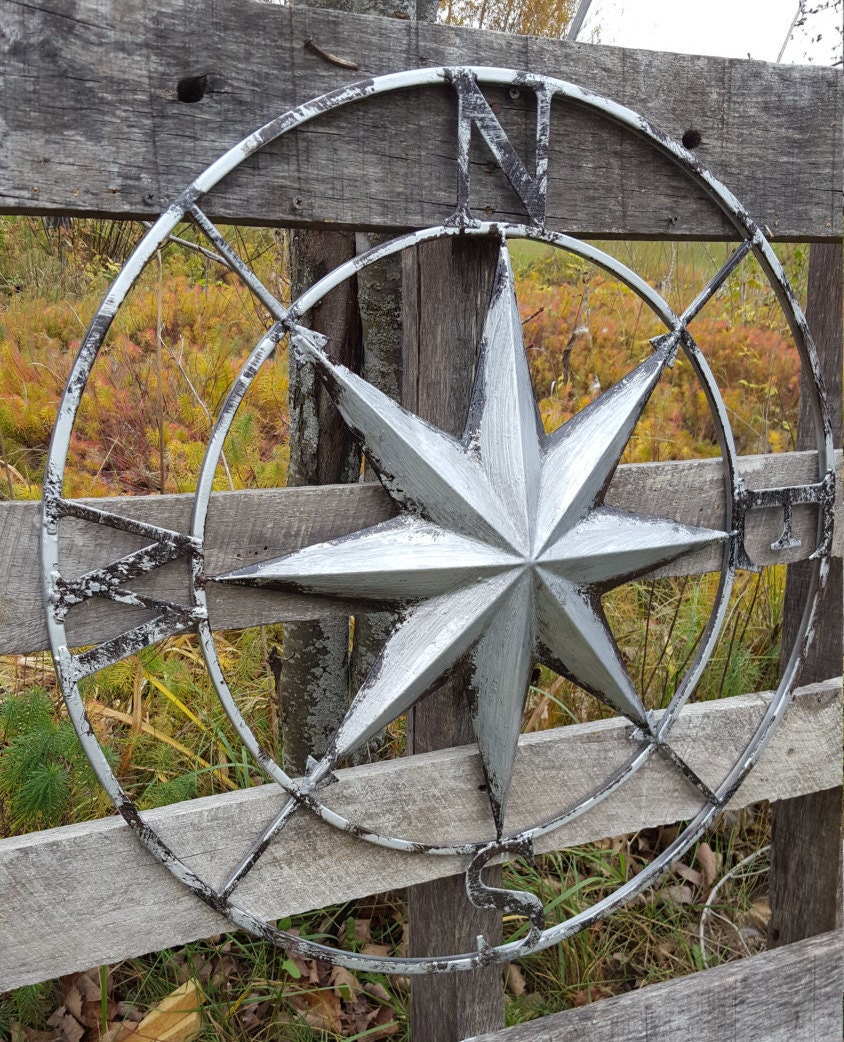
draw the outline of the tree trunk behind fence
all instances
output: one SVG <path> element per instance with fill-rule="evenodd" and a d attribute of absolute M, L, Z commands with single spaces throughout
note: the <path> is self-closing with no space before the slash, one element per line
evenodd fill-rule
<path fill-rule="evenodd" d="M 363 374 L 365 379 L 396 401 L 401 403 L 402 367 L 402 261 L 400 255 L 395 254 L 358 272 L 358 299 L 364 343 Z M 350 670 L 350 696 L 355 694 L 374 663 L 389 634 L 394 617 L 391 612 L 382 611 L 355 615 Z M 388 240 L 391 236 L 381 233 L 360 233 L 355 237 L 359 254 Z M 369 759 L 369 752 L 375 754 L 383 741 L 382 733 L 370 741 L 368 750 L 358 751 L 355 758 L 359 762 Z M 377 477 L 367 462 L 364 477 L 366 481 L 376 481 Z"/>
<path fill-rule="evenodd" d="M 769 943 L 772 947 L 797 941 L 841 926 L 842 788 L 838 787 L 772 804 L 772 857 Z M 833 438 L 837 448 L 842 441 L 842 244 L 813 244 L 810 253 L 807 317 L 817 344 L 832 415 Z M 842 558 L 833 558 L 822 610 L 817 622 L 814 640 L 800 679 L 804 684 L 842 674 Z M 788 567 L 783 623 L 782 662 L 786 662 L 795 640 L 802 606 L 813 569 L 812 561 L 803 561 Z M 808 406 L 808 389 L 804 378 L 797 443 L 797 449 L 815 449 L 815 433 Z"/>
<path fill-rule="evenodd" d="M 349 624 L 343 620 L 320 620 L 286 624 L 282 668 L 277 684 L 285 765 L 291 771 L 302 772 L 308 753 L 319 757 L 345 714 L 349 700 L 370 668 L 389 630 L 390 616 L 382 612 L 356 619 L 355 650 L 349 659 Z M 397 398 L 401 379 L 401 290 L 395 261 L 391 259 L 360 275 L 364 328 L 361 342 L 360 315 L 357 310 L 357 280 L 349 280 L 344 303 L 358 339 L 356 343 L 343 341 L 345 354 L 332 346 L 332 357 L 358 371 L 363 364 L 365 378 L 386 393 Z M 312 372 L 298 373 L 291 362 L 290 397 L 291 426 L 290 430 L 291 464 L 289 484 L 316 484 L 358 481 L 360 460 L 342 439 L 347 438 L 346 429 L 321 387 L 317 391 L 318 429 L 313 427 L 313 415 L 306 396 L 296 397 L 295 381 L 312 379 Z M 296 296 L 329 258 L 347 259 L 356 253 L 355 234 L 318 231 L 298 231 L 291 245 L 292 296 Z M 307 6 L 364 14 L 377 14 L 412 20 L 435 21 L 437 0 L 309 0 Z M 313 326 L 326 335 L 332 332 L 343 338 L 342 327 Z M 375 237 L 361 236 L 360 248 L 375 244 Z M 331 450 L 338 452 L 332 461 Z"/>
<path fill-rule="evenodd" d="M 280 674 L 281 729 L 284 765 L 289 772 L 303 773 L 308 754 L 320 758 L 348 707 L 349 619 L 341 617 L 285 624 L 282 668 Z M 298 363 L 290 353 L 290 450 L 288 485 L 314 485 L 358 480 L 361 455 L 310 363 Z M 357 305 L 356 279 L 352 278 L 333 290 L 306 318 L 309 326 L 329 338 L 332 357 L 356 372 L 360 370 L 362 349 L 361 328 Z M 354 233 L 311 230 L 295 232 L 291 244 L 291 295 L 293 300 L 307 287 L 355 254 Z"/>

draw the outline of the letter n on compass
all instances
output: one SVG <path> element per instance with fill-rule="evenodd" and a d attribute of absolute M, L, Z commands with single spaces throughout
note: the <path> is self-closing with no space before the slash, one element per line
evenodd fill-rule
<path fill-rule="evenodd" d="M 536 95 L 535 161 L 532 175 L 511 142 L 492 108 L 480 89 L 474 76 L 468 70 L 455 70 L 450 77 L 458 97 L 457 159 L 458 170 L 457 193 L 457 208 L 451 222 L 462 225 L 473 223 L 470 206 L 471 175 L 470 170 L 470 149 L 473 126 L 477 128 L 497 164 L 503 171 L 522 202 L 532 223 L 540 227 L 544 227 L 546 212 L 547 179 L 550 126 L 550 109 L 552 93 L 545 83 L 525 84 Z"/>

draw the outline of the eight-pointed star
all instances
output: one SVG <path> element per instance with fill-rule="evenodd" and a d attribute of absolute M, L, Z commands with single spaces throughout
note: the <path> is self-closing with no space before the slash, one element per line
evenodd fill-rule
<path fill-rule="evenodd" d="M 697 547 L 727 539 L 727 533 L 603 507 L 603 495 L 628 440 L 665 366 L 673 363 L 679 336 L 672 333 L 654 341 L 654 353 L 612 388 L 549 436 L 544 433 L 532 390 L 508 252 L 502 244 L 465 432 L 459 440 L 422 421 L 325 354 L 325 339 L 299 326 L 291 335 L 294 349 L 316 366 L 344 420 L 359 438 L 400 512 L 397 518 L 340 539 L 313 545 L 283 557 L 214 577 L 218 580 L 400 604 L 404 613 L 350 707 L 325 756 L 308 774 L 314 785 L 338 762 L 406 710 L 465 652 L 471 656 L 474 725 L 497 833 L 501 835 L 523 709 L 531 674 L 537 659 L 554 666 L 648 732 L 651 724 L 626 670 L 600 604 L 602 592 Z"/>

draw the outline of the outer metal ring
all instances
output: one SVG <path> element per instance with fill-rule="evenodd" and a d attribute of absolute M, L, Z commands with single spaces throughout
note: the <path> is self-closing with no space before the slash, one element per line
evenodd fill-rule
<path fill-rule="evenodd" d="M 48 459 L 43 501 L 42 577 L 51 646 L 70 715 L 95 770 L 115 805 L 148 849 L 200 898 L 244 928 L 290 950 L 355 968 L 410 973 L 467 969 L 492 960 L 503 960 L 550 946 L 606 914 L 649 884 L 660 872 L 694 842 L 712 820 L 719 807 L 705 806 L 672 846 L 630 882 L 602 902 L 524 944 L 515 943 L 435 960 L 375 959 L 314 944 L 268 926 L 205 883 L 172 853 L 142 818 L 115 777 L 87 721 L 68 648 L 63 618 L 53 611 L 59 567 L 58 519 L 66 460 L 75 417 L 91 368 L 116 312 L 146 264 L 200 199 L 246 158 L 291 129 L 336 108 L 394 90 L 452 82 L 456 70 L 441 68 L 397 73 L 339 89 L 277 118 L 239 143 L 202 173 L 154 224 L 108 292 L 83 341 L 62 400 Z M 646 139 L 658 151 L 668 156 L 706 190 L 756 256 L 780 300 L 815 392 L 812 400 L 821 480 L 833 472 L 832 440 L 816 352 L 804 317 L 771 246 L 735 197 L 679 144 L 631 110 L 564 81 L 501 69 L 460 69 L 480 83 L 543 89 L 546 94 L 573 101 Z M 826 581 L 830 558 L 818 555 L 796 645 L 772 702 L 742 754 L 716 792 L 721 802 L 729 798 L 755 763 L 776 723 L 784 712 L 809 643 L 820 594 Z M 628 283 L 672 329 L 678 318 L 636 275 L 586 245 L 531 226 L 479 225 L 458 230 L 470 234 L 495 234 L 542 239 L 587 257 Z M 686 352 L 704 387 L 720 429 L 730 503 L 735 502 L 741 483 L 734 447 L 715 382 L 702 356 L 685 340 Z M 202 536 L 214 454 L 219 452 L 224 424 L 215 427 L 197 493 L 193 534 Z M 332 286 L 376 258 L 375 251 L 338 270 L 302 296 L 293 309 L 301 314 Z M 442 225 L 394 241 L 381 249 L 381 256 L 420 241 L 460 232 Z M 667 734 L 697 678 L 681 686 L 663 718 L 662 731 Z M 583 803 L 511 840 L 536 837 L 587 809 Z M 277 325 L 255 350 L 253 362 L 270 351 L 282 333 L 287 315 L 276 313 Z M 296 792 L 295 783 L 256 749 L 260 763 L 287 791 Z M 484 844 L 474 841 L 459 847 L 431 847 L 429 852 L 477 854 Z M 725 605 L 734 564 L 726 560 L 719 597 Z M 713 644 L 720 622 L 713 613 L 703 643 Z M 585 798 L 590 806 L 617 786 L 623 778 Z M 213 643 L 207 623 L 197 625 L 206 651 Z M 245 740 L 251 733 L 234 706 L 233 718 Z M 402 848 L 404 841 L 371 835 L 371 840 Z M 310 808 L 330 822 L 333 814 L 319 803 Z M 227 687 L 221 673 L 215 680 L 225 704 Z M 275 303 L 258 289 L 259 298 L 273 311 Z M 215 675 L 215 655 L 209 655 L 209 669 Z M 193 566 L 201 571 L 201 554 L 196 555 Z M 347 826 L 343 818 L 331 823 Z"/>

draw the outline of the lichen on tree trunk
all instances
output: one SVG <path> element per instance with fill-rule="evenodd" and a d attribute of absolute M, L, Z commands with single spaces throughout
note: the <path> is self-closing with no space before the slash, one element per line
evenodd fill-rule
<path fill-rule="evenodd" d="M 348 707 L 349 633 L 348 619 L 331 619 L 292 623 L 285 626 L 283 660 L 278 686 L 284 766 L 293 773 L 303 773 L 308 755 L 321 756 Z M 323 386 L 319 383 L 313 366 L 290 355 L 290 446 L 289 485 L 306 485 L 356 481 L 360 475 L 361 454 Z M 306 324 L 328 337 L 333 358 L 359 372 L 362 353 L 361 327 L 357 306 L 356 280 L 351 278 L 331 292 L 305 318 Z M 355 254 L 355 241 L 353 232 L 297 231 L 291 242 L 291 294 L 294 299 L 317 280 Z"/>
<path fill-rule="evenodd" d="M 345 620 L 321 620 L 286 625 L 283 661 L 278 683 L 284 764 L 290 771 L 303 771 L 308 754 L 320 756 L 347 710 L 350 691 L 355 692 L 374 661 L 392 622 L 388 612 L 358 618 L 355 633 L 361 644 L 349 665 L 349 628 Z M 401 261 L 397 258 L 380 262 L 333 292 L 310 319 L 312 326 L 332 339 L 331 356 L 358 372 L 363 364 L 365 378 L 398 400 L 401 382 Z M 314 368 L 290 362 L 290 464 L 288 484 L 294 485 L 357 481 L 360 475 L 360 455 L 323 389 L 314 386 Z M 355 253 L 355 237 L 352 233 L 298 231 L 291 241 L 291 281 L 293 298 L 323 274 Z M 349 12 L 435 21 L 438 0 L 309 0 L 308 6 Z M 362 233 L 358 253 L 382 240 Z M 366 331 L 366 362 L 362 363 L 363 343 L 361 313 Z M 356 306 L 359 289 L 363 291 L 360 309 Z M 342 321 L 350 322 L 344 339 Z"/>
<path fill-rule="evenodd" d="M 358 299 L 364 346 L 363 373 L 365 379 L 395 400 L 401 402 L 402 353 L 402 257 L 395 254 L 359 271 L 358 277 Z M 372 667 L 390 632 L 394 619 L 393 613 L 382 611 L 356 616 L 350 668 L 350 683 L 352 696 L 356 692 Z M 388 240 L 391 236 L 381 233 L 357 233 L 356 242 L 358 255 Z M 366 749 L 359 752 L 355 758 L 359 762 L 373 758 L 383 743 L 383 733 L 372 738 Z M 378 477 L 367 463 L 363 478 L 371 482 Z"/>
<path fill-rule="evenodd" d="M 839 928 L 842 921 L 841 890 L 842 860 L 841 828 L 843 788 L 839 787 L 772 803 L 771 812 L 772 823 L 769 947 L 776 947 Z M 821 369 L 830 403 L 842 402 L 842 312 L 844 293 L 844 253 L 840 242 L 811 245 L 808 282 L 807 316 L 817 345 Z M 841 557 L 831 560 L 824 601 L 815 626 L 815 636 L 799 679 L 801 683 L 811 683 L 840 675 L 842 658 L 842 593 L 844 586 Z M 809 593 L 816 564 L 808 559 L 788 566 L 783 614 L 781 665 L 786 665 L 797 638 L 803 606 Z M 804 371 L 802 376 L 796 449 L 807 450 L 816 448 L 816 437 L 810 402 L 814 392 Z M 842 446 L 842 415 L 834 406 L 831 418 L 834 446 Z"/>

